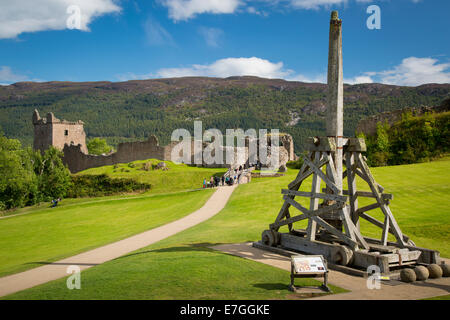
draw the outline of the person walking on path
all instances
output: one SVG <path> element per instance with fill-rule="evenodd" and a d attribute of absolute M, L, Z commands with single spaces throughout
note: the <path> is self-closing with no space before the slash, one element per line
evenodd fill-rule
<path fill-rule="evenodd" d="M 206 188 L 206 179 L 204 179 L 203 182 L 203 188 Z"/>
<path fill-rule="evenodd" d="M 225 180 L 225 178 L 223 175 L 221 178 L 222 186 L 226 185 L 224 184 Z"/>

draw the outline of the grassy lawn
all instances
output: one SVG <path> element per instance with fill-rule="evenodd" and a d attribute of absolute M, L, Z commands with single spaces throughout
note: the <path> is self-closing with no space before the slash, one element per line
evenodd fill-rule
<path fill-rule="evenodd" d="M 42 207 L 36 208 L 28 214 L 4 219 L 0 219 L 0 276 L 20 271 L 38 266 L 42 262 L 54 261 L 145 231 L 178 219 L 194 211 L 202 206 L 212 194 L 213 190 L 206 190 L 136 197 L 132 198 L 109 197 L 103 200 L 86 201 L 82 199 L 79 203 L 75 200 L 55 208 Z"/>
<path fill-rule="evenodd" d="M 430 298 L 422 299 L 423 300 L 450 300 L 450 295 L 442 295 L 444 296 L 439 296 Z"/>
<path fill-rule="evenodd" d="M 297 172 L 291 169 L 285 176 L 277 178 L 262 178 L 254 179 L 251 184 L 239 186 L 224 209 L 218 214 L 207 221 L 148 247 L 131 254 L 84 271 L 82 275 L 82 290 L 67 290 L 64 278 L 6 297 L 10 299 L 285 299 L 295 297 L 286 289 L 289 282 L 289 272 L 244 259 L 213 251 L 209 247 L 215 244 L 243 242 L 259 240 L 261 233 L 275 218 L 282 204 L 281 188 L 286 188 L 288 183 L 293 180 Z M 373 172 L 377 181 L 385 187 L 387 192 L 395 195 L 391 208 L 402 230 L 412 238 L 418 245 L 440 250 L 443 257 L 450 257 L 449 239 L 450 229 L 450 199 L 447 195 L 450 187 L 450 159 L 441 161 L 405 166 L 374 168 Z M 362 229 L 364 235 L 380 237 L 382 231 L 363 222 Z M 371 200 L 359 202 L 363 205 L 369 204 Z M 338 288 L 333 288 L 333 292 L 343 292 Z M 317 282 L 306 280 L 309 284 Z M 364 186 L 361 190 L 369 190 Z M 374 211 L 375 216 L 381 214 Z"/>
<path fill-rule="evenodd" d="M 92 174 L 96 175 L 101 174 L 106 174 L 113 178 L 131 178 L 142 183 L 149 183 L 153 186 L 149 193 L 165 193 L 202 188 L 203 178 L 209 180 L 211 176 L 225 173 L 227 169 L 207 168 L 203 168 L 191 167 L 184 164 L 176 164 L 170 161 L 163 161 L 155 159 L 147 159 L 149 160 L 136 161 L 126 164 L 119 164 L 115 166 L 106 166 L 97 168 L 93 168 L 77 173 L 77 175 Z M 167 171 L 159 170 L 154 170 L 146 171 L 142 169 L 144 164 L 151 162 L 154 166 L 160 162 L 165 162 L 168 169 Z"/>

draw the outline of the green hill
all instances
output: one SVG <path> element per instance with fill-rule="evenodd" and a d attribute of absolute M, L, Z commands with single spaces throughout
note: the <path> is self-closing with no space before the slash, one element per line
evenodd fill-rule
<path fill-rule="evenodd" d="M 265 79 L 253 77 L 232 77 L 227 79 L 213 78 L 184 78 L 132 81 L 116 83 L 108 82 L 52 82 L 42 83 L 24 82 L 6 86 L 0 86 L 0 126 L 8 138 L 18 138 L 26 145 L 31 145 L 33 134 L 31 119 L 32 112 L 36 108 L 43 114 L 53 111 L 57 117 L 69 120 L 83 120 L 88 138 L 97 137 L 105 137 L 109 143 L 115 145 L 119 142 L 145 138 L 152 134 L 158 136 L 162 144 L 168 143 L 173 129 L 180 128 L 193 129 L 193 120 L 202 120 L 205 128 L 217 128 L 223 131 L 227 128 L 276 128 L 293 135 L 297 151 L 301 151 L 302 142 L 306 137 L 324 134 L 324 113 L 326 106 L 326 84 L 292 82 L 276 79 Z M 423 105 L 437 105 L 449 95 L 450 84 L 432 84 L 415 87 L 403 87 L 377 84 L 345 85 L 345 135 L 352 136 L 359 120 L 365 117 L 386 111 Z"/>

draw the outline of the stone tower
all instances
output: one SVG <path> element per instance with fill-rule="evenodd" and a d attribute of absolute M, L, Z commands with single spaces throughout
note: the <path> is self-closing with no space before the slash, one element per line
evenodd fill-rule
<path fill-rule="evenodd" d="M 38 111 L 34 110 L 32 118 L 34 129 L 34 138 L 33 149 L 43 152 L 51 146 L 53 146 L 60 150 L 63 150 L 65 144 L 70 145 L 81 145 L 81 151 L 86 154 L 88 154 L 86 143 L 86 137 L 83 126 L 85 124 L 81 121 L 73 122 L 57 119 L 53 113 L 48 113 L 45 118 L 41 118 Z"/>

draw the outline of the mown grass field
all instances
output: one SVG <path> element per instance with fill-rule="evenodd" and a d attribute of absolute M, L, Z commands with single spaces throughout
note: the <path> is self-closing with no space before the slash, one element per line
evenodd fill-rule
<path fill-rule="evenodd" d="M 214 251 L 208 247 L 215 244 L 251 241 L 259 240 L 261 232 L 274 220 L 282 203 L 280 191 L 296 176 L 297 170 L 290 170 L 284 177 L 254 179 L 251 184 L 239 186 L 224 209 L 217 215 L 205 222 L 153 245 L 128 255 L 82 272 L 82 290 L 67 290 L 65 279 L 55 281 L 6 297 L 8 299 L 288 299 L 294 296 L 286 289 L 290 279 L 288 272 L 251 261 Z M 374 168 L 373 172 L 377 181 L 385 187 L 387 192 L 395 195 L 391 208 L 403 232 L 409 235 L 418 245 L 440 250 L 443 257 L 450 257 L 450 198 L 448 194 L 450 187 L 450 158 L 436 162 L 394 167 Z M 362 230 L 365 235 L 378 237 L 382 234 L 379 229 L 363 222 Z M 369 204 L 369 201 L 360 201 L 361 205 Z M 338 288 L 333 288 L 334 292 L 343 291 Z M 373 215 L 381 215 L 373 211 Z M 312 279 L 307 283 L 315 283 Z M 304 190 L 310 187 L 306 184 Z"/>
<path fill-rule="evenodd" d="M 202 188 L 203 179 L 209 180 L 211 176 L 217 175 L 221 175 L 226 172 L 226 169 L 202 168 L 193 167 L 182 164 L 176 164 L 170 161 L 163 161 L 155 159 L 147 159 L 149 160 L 136 161 L 126 164 L 118 164 L 114 166 L 106 166 L 97 168 L 93 168 L 77 173 L 77 175 L 91 174 L 95 175 L 106 174 L 112 178 L 131 178 L 141 183 L 148 183 L 152 185 L 150 193 L 165 193 Z M 156 165 L 160 162 L 165 162 L 168 169 L 167 171 L 159 170 L 143 170 L 143 166 L 147 163 Z"/>
<path fill-rule="evenodd" d="M 206 190 L 144 196 L 129 198 L 111 197 L 101 200 L 62 202 L 61 206 L 51 208 L 42 206 L 24 212 L 28 214 L 0 219 L 0 276 L 24 270 L 79 253 L 159 226 L 178 219 L 200 208 L 212 194 L 213 189 Z"/>

